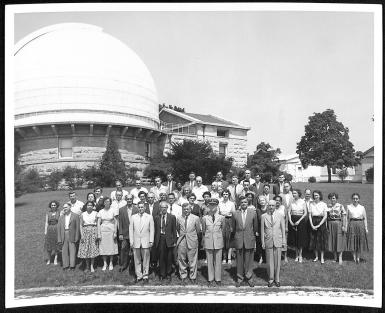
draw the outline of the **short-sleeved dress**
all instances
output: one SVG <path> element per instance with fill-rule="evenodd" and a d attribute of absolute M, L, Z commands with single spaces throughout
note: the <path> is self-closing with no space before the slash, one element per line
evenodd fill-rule
<path fill-rule="evenodd" d="M 58 238 L 57 231 L 57 226 L 60 214 L 60 212 L 59 211 L 51 212 L 51 211 L 47 213 L 48 221 L 47 232 L 45 236 L 45 240 L 44 247 L 46 251 L 53 253 L 57 252 L 57 236 Z"/>
<path fill-rule="evenodd" d="M 235 210 L 235 206 L 233 202 L 229 200 L 227 201 L 221 201 L 219 204 L 219 214 L 223 215 L 225 217 L 224 232 L 224 245 L 223 249 L 227 251 L 230 247 L 231 229 L 231 217 Z"/>
<path fill-rule="evenodd" d="M 288 227 L 288 245 L 292 247 L 299 248 L 303 248 L 307 247 L 308 243 L 308 232 L 307 219 L 304 217 L 298 225 L 292 226 L 289 222 Z M 290 204 L 290 214 L 291 220 L 293 224 L 297 222 L 305 213 L 306 207 L 305 200 L 301 199 L 294 200 L 294 198 Z"/>
<path fill-rule="evenodd" d="M 346 246 L 346 238 L 344 232 L 342 232 L 343 220 L 346 216 L 346 212 L 342 204 L 337 203 L 333 206 L 329 205 L 328 212 L 328 219 L 327 217 L 328 225 L 328 251 L 334 252 L 335 251 L 339 253 L 345 250 Z"/>
<path fill-rule="evenodd" d="M 309 250 L 319 250 L 324 251 L 327 249 L 328 241 L 328 232 L 325 221 L 320 227 L 315 230 L 311 228 L 310 235 L 310 239 Z M 325 202 L 321 201 L 317 203 L 313 200 L 310 204 L 309 213 L 312 217 L 313 225 L 316 226 L 320 223 L 327 211 L 327 206 Z"/>
<path fill-rule="evenodd" d="M 111 208 L 107 210 L 103 209 L 98 212 L 97 217 L 101 219 L 100 230 L 99 234 L 101 239 L 99 243 L 99 255 L 114 255 L 118 254 L 118 248 L 117 239 L 114 239 L 114 235 L 116 230 L 114 211 Z"/>
<path fill-rule="evenodd" d="M 97 211 L 92 211 L 91 213 L 83 212 L 81 216 L 82 230 L 82 241 L 81 239 L 79 245 L 78 258 L 96 258 L 99 254 L 99 249 L 97 241 Z"/>
<path fill-rule="evenodd" d="M 347 251 L 359 251 L 357 252 L 369 251 L 366 231 L 365 228 L 364 220 L 366 213 L 365 209 L 362 205 L 358 204 L 357 207 L 352 204 L 347 205 L 347 210 L 349 225 L 348 223 L 347 236 Z"/>

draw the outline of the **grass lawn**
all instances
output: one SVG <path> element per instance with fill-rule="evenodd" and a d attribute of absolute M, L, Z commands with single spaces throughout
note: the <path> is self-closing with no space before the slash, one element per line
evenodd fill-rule
<path fill-rule="evenodd" d="M 112 272 L 101 272 L 100 259 L 95 273 L 84 273 L 79 262 L 74 272 L 63 272 L 60 266 L 46 265 L 44 261 L 44 220 L 49 200 L 57 199 L 62 205 L 68 198 L 66 191 L 54 191 L 27 194 L 15 199 L 15 289 L 49 286 L 68 286 L 114 284 L 127 284 L 133 280 L 132 273 L 124 272 L 119 274 L 117 265 Z M 326 199 L 329 192 L 334 191 L 339 194 L 339 202 L 345 205 L 350 203 L 350 197 L 353 192 L 358 192 L 361 196 L 361 202 L 365 207 L 367 212 L 369 233 L 368 238 L 370 252 L 362 256 L 363 262 L 359 264 L 355 264 L 350 253 L 344 252 L 344 264 L 340 266 L 332 260 L 332 255 L 326 254 L 325 264 L 312 263 L 314 256 L 312 252 L 304 252 L 304 264 L 294 263 L 294 252 L 289 249 L 289 262 L 281 265 L 281 284 L 293 286 L 311 286 L 367 289 L 373 289 L 373 220 L 374 216 L 373 199 L 373 185 L 331 183 L 333 184 L 321 183 L 308 184 L 304 183 L 297 183 L 292 187 L 304 190 L 308 185 L 312 189 L 320 189 Z M 235 264 L 223 266 L 222 281 L 224 285 L 233 285 L 236 273 Z M 267 276 L 265 264 L 260 265 L 254 263 L 255 285 L 266 285 Z M 206 286 L 207 276 L 207 266 L 199 260 L 197 283 Z M 78 198 L 83 201 L 90 190 L 77 190 Z M 150 275 L 150 284 L 159 285 L 159 280 Z M 103 194 L 108 195 L 113 188 L 106 188 Z M 173 278 L 173 284 L 179 284 L 178 278 Z"/>

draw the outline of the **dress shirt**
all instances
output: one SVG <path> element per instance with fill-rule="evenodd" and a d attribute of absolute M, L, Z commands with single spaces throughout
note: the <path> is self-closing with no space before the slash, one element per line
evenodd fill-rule
<path fill-rule="evenodd" d="M 126 206 L 127 204 L 126 200 L 121 199 L 120 201 L 114 200 L 111 205 L 111 209 L 114 211 L 114 215 L 116 216 L 119 215 L 119 209 L 122 207 Z"/>
<path fill-rule="evenodd" d="M 250 185 L 254 185 L 256 181 L 254 180 L 256 179 L 251 178 L 249 179 Z M 244 180 L 243 180 L 239 183 L 243 185 Z"/>
<path fill-rule="evenodd" d="M 314 216 L 323 216 L 326 214 L 327 210 L 327 206 L 325 202 L 321 201 L 317 203 L 314 201 L 310 203 L 309 213 L 310 211 L 311 213 L 311 215 Z"/>
<path fill-rule="evenodd" d="M 150 188 L 150 192 L 154 193 L 155 197 L 155 201 L 158 201 L 160 198 L 160 193 L 168 193 L 167 187 L 162 185 L 158 188 L 157 186 L 154 186 Z"/>
<path fill-rule="evenodd" d="M 226 217 L 227 216 L 232 216 L 232 214 L 235 210 L 235 207 L 234 202 L 233 202 L 229 200 L 227 202 L 223 201 L 219 202 L 219 214 L 220 214 Z"/>
<path fill-rule="evenodd" d="M 112 191 L 110 195 L 111 201 L 117 200 L 116 199 L 116 190 L 115 190 L 113 191 Z M 125 190 L 122 189 L 122 199 L 126 199 L 124 198 L 129 195 L 129 192 Z"/>
<path fill-rule="evenodd" d="M 304 214 L 306 205 L 304 200 L 299 198 L 298 200 L 294 200 L 290 203 L 291 211 L 291 215 L 298 215 L 300 216 Z"/>
<path fill-rule="evenodd" d="M 349 214 L 349 218 L 358 219 L 362 219 L 366 216 L 366 212 L 364 206 L 363 206 L 359 204 L 356 206 L 352 205 L 354 204 L 350 204 L 348 205 L 347 206 L 347 210 Z"/>
<path fill-rule="evenodd" d="M 79 215 L 82 213 L 82 209 L 84 205 L 84 203 L 82 201 L 76 200 L 76 202 L 74 203 L 69 202 L 71 206 L 71 212 L 72 212 Z"/>
<path fill-rule="evenodd" d="M 68 230 L 69 229 L 69 225 L 71 216 L 71 211 L 69 214 L 65 215 L 65 230 Z"/>
<path fill-rule="evenodd" d="M 168 204 L 168 207 L 167 212 L 170 214 L 172 214 L 177 218 L 181 216 L 182 216 L 182 207 L 175 203 L 172 206 L 172 210 L 171 208 L 171 204 Z"/>
<path fill-rule="evenodd" d="M 200 187 L 196 186 L 192 189 L 192 193 L 194 193 L 196 197 L 196 200 L 200 202 L 203 202 L 203 193 L 207 191 L 208 191 L 208 187 L 202 184 Z"/>
<path fill-rule="evenodd" d="M 167 214 L 165 214 L 163 215 L 162 213 L 161 218 L 161 234 L 165 234 L 165 230 L 167 221 Z"/>
<path fill-rule="evenodd" d="M 89 213 L 86 211 L 87 212 L 83 212 L 82 215 L 83 224 L 86 225 L 96 225 L 97 213 L 96 211 L 91 211 L 93 212 Z"/>
<path fill-rule="evenodd" d="M 246 217 L 247 213 L 247 209 L 243 210 L 241 208 L 242 212 L 241 210 L 242 216 L 243 228 L 245 225 Z"/>
<path fill-rule="evenodd" d="M 151 215 L 152 215 L 154 203 L 151 204 L 147 202 L 149 206 L 150 214 Z"/>
<path fill-rule="evenodd" d="M 148 191 L 145 187 L 140 187 L 142 188 L 138 189 L 135 187 L 130 191 L 130 195 L 132 195 L 134 197 L 133 202 L 135 204 L 137 204 L 140 200 L 138 196 L 138 195 L 140 191 L 144 191 L 147 195 Z"/>

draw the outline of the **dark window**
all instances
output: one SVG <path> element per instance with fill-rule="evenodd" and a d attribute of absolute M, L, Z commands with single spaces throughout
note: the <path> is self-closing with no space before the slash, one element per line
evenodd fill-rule
<path fill-rule="evenodd" d="M 151 144 L 150 142 L 146 142 L 145 145 L 145 156 L 146 158 L 150 158 L 151 154 Z"/>
<path fill-rule="evenodd" d="M 59 138 L 59 158 L 72 158 L 73 156 L 72 152 L 73 142 L 72 138 Z"/>
<path fill-rule="evenodd" d="M 219 155 L 226 156 L 227 154 L 227 144 L 220 143 L 219 146 Z"/>
<path fill-rule="evenodd" d="M 220 129 L 217 129 L 217 136 L 220 137 L 227 137 L 228 131 Z"/>

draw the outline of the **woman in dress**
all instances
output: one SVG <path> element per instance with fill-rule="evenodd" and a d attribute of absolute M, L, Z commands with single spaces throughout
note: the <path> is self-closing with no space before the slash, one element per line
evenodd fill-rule
<path fill-rule="evenodd" d="M 345 234 L 347 229 L 346 212 L 343 206 L 337 202 L 338 198 L 338 194 L 333 192 L 328 195 L 328 198 L 330 201 L 327 214 L 328 214 L 327 222 L 328 228 L 328 251 L 333 252 L 335 261 L 338 261 L 341 266 L 342 263 L 342 255 L 345 248 L 346 242 L 346 238 Z M 338 259 L 336 258 L 338 253 Z"/>
<path fill-rule="evenodd" d="M 178 200 L 178 205 L 181 206 L 185 203 L 186 203 L 190 202 L 188 200 L 188 196 L 191 192 L 191 191 L 190 187 L 186 186 L 183 186 L 181 195 Z"/>
<path fill-rule="evenodd" d="M 94 209 L 94 201 L 87 201 L 85 205 L 87 209 L 86 212 L 83 212 L 80 217 L 80 231 L 81 237 L 79 246 L 78 257 L 86 260 L 86 264 L 85 271 L 88 271 L 89 267 L 91 272 L 94 272 L 94 258 L 99 255 L 99 248 L 97 242 L 98 235 L 97 228 L 97 213 Z"/>
<path fill-rule="evenodd" d="M 307 214 L 307 210 L 305 202 L 301 197 L 301 191 L 298 189 L 293 189 L 292 194 L 293 198 L 289 206 L 287 214 L 288 220 L 288 245 L 295 248 L 296 257 L 295 258 L 295 262 L 303 262 L 302 252 L 304 247 L 308 246 L 308 239 Z"/>
<path fill-rule="evenodd" d="M 109 256 L 109 270 L 113 270 L 113 256 L 118 254 L 117 235 L 117 219 L 113 210 L 110 208 L 111 204 L 111 200 L 109 197 L 105 197 L 103 203 L 103 208 L 99 211 L 97 215 L 98 219 L 98 237 L 100 241 L 99 244 L 99 253 L 103 258 L 104 265 L 102 269 L 104 272 L 107 267 L 107 259 Z"/>
<path fill-rule="evenodd" d="M 250 208 L 254 210 L 256 213 L 256 208 L 254 204 L 255 202 L 255 196 L 253 192 L 247 192 L 245 195 L 245 196 L 248 201 L 248 208 Z"/>
<path fill-rule="evenodd" d="M 54 265 L 57 265 L 57 257 L 58 253 L 57 244 L 57 226 L 60 215 L 59 208 L 59 202 L 53 199 L 48 206 L 49 210 L 46 214 L 45 221 L 45 228 L 44 232 L 45 236 L 45 241 L 44 246 L 46 254 L 47 262 L 46 264 L 49 265 L 51 262 L 51 258 L 54 254 Z"/>
<path fill-rule="evenodd" d="M 280 213 L 283 217 L 284 218 L 285 230 L 285 235 L 286 241 L 287 243 L 288 227 L 287 208 L 282 203 L 283 200 L 281 196 L 279 195 L 278 195 L 274 197 L 274 199 L 276 202 L 276 211 Z M 287 245 L 284 245 L 281 249 L 282 254 L 284 259 L 284 262 L 288 262 L 287 255 Z"/>
<path fill-rule="evenodd" d="M 235 211 L 235 204 L 230 199 L 230 191 L 226 189 L 222 193 L 222 197 L 223 197 L 222 201 L 219 202 L 219 214 L 224 216 L 225 218 L 224 233 L 224 244 L 222 256 L 222 263 L 224 264 L 226 263 L 231 264 L 231 257 L 232 251 L 230 246 L 231 228 L 231 218 L 233 214 Z"/>
<path fill-rule="evenodd" d="M 354 261 L 358 263 L 360 262 L 360 257 L 361 253 L 365 251 L 369 251 L 367 239 L 368 228 L 367 224 L 367 220 L 365 207 L 359 204 L 360 196 L 358 193 L 353 193 L 352 196 L 353 203 L 348 205 L 347 206 L 347 218 L 348 222 L 347 237 L 347 251 L 352 251 Z"/>
<path fill-rule="evenodd" d="M 265 213 L 266 213 L 268 208 L 268 204 L 266 200 L 266 196 L 260 195 L 257 200 L 257 205 L 256 210 L 258 221 L 258 225 L 262 224 L 261 223 L 261 216 Z M 256 248 L 255 259 L 258 260 L 259 264 L 261 264 L 266 260 L 265 256 L 265 252 L 262 248 L 261 237 L 257 235 L 256 240 Z"/>
<path fill-rule="evenodd" d="M 324 252 L 327 248 L 328 240 L 328 233 L 326 225 L 327 213 L 327 207 L 326 203 L 322 201 L 322 193 L 318 190 L 313 190 L 313 200 L 310 204 L 309 215 L 309 220 L 311 228 L 310 237 L 310 242 L 309 249 L 314 250 L 315 256 L 314 262 L 318 262 L 318 251 L 320 251 L 321 264 L 324 264 Z"/>
<path fill-rule="evenodd" d="M 87 210 L 87 202 L 89 202 L 89 201 L 94 203 L 93 211 L 94 210 L 96 210 L 96 196 L 93 192 L 89 192 L 91 193 L 88 193 L 86 198 L 86 202 L 83 207 L 82 210 L 82 212 L 86 212 Z"/>

